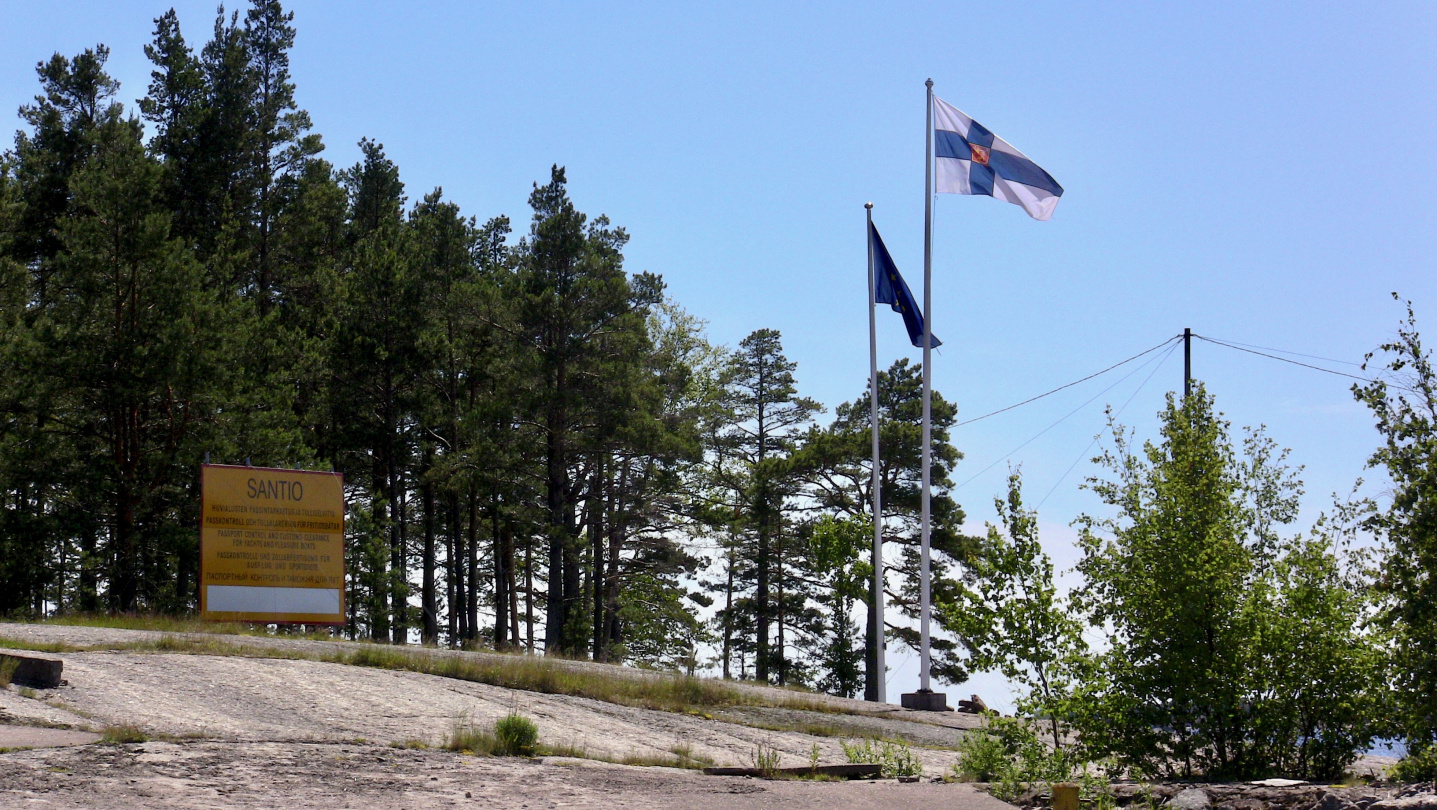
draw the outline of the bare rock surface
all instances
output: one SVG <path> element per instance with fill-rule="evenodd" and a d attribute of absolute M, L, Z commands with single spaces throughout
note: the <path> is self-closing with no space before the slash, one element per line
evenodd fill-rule
<path fill-rule="evenodd" d="M 725 809 L 842 807 L 846 810 L 930 810 L 938 807 L 962 810 L 1003 810 L 1009 806 L 965 784 L 899 784 L 894 781 L 824 783 L 703 776 L 694 772 L 665 768 L 635 768 L 581 760 L 520 761 L 472 757 L 441 752 L 327 743 L 197 741 L 23 751 L 0 756 L 0 804 L 36 808 L 184 808 L 283 807 L 287 810 L 358 808 L 385 810 L 469 807 L 557 808 L 561 807 Z"/>
<path fill-rule="evenodd" d="M 52 747 L 89 744 L 100 740 L 100 735 L 91 732 L 27 726 L 0 725 L 0 750 L 10 749 Z"/>
<path fill-rule="evenodd" d="M 411 739 L 438 747 L 457 723 L 468 722 L 485 729 L 514 709 L 532 718 L 539 726 L 542 744 L 575 747 L 604 758 L 663 757 L 679 747 L 719 765 L 748 765 L 759 744 L 780 751 L 784 765 L 805 764 L 817 743 L 823 764 L 846 762 L 838 738 L 757 728 L 690 715 L 627 707 L 579 697 L 538 694 L 417 673 L 366 668 L 298 659 L 271 659 L 164 653 L 87 652 L 63 654 L 69 685 L 40 692 L 36 713 L 59 710 L 83 717 L 92 726 L 135 724 L 151 735 L 255 741 L 363 741 L 398 744 Z M 952 751 L 913 749 L 931 772 L 945 771 L 957 758 Z M 771 724 L 802 728 L 802 719 L 787 718 Z M 804 712 L 820 724 L 829 720 L 823 713 Z"/>
<path fill-rule="evenodd" d="M 611 765 L 593 759 L 673 759 L 674 752 L 717 765 L 749 766 L 760 746 L 780 753 L 780 767 L 807 765 L 816 745 L 820 765 L 845 763 L 840 737 L 877 736 L 907 740 L 930 777 L 947 773 L 958 756 L 952 748 L 979 718 L 916 713 L 854 701 L 735 683 L 768 699 L 797 698 L 821 710 L 733 705 L 690 714 L 639 709 L 585 698 L 515 690 L 439 676 L 295 658 L 262 657 L 278 649 L 319 657 L 335 652 L 336 642 L 264 637 L 192 635 L 242 647 L 253 654 L 214 655 L 123 649 L 171 634 L 103 628 L 0 624 L 0 637 L 44 647 L 55 643 L 112 649 L 44 654 L 63 660 L 66 683 L 52 690 L 0 691 L 1 728 L 23 736 L 60 728 L 86 743 L 108 725 L 136 725 L 152 742 L 0 753 L 0 806 L 65 807 L 396 807 L 608 805 L 626 807 L 909 807 L 951 806 L 974 810 L 997 810 L 1009 806 L 969 786 L 932 784 L 775 782 L 703 775 L 678 769 Z M 484 728 L 515 709 L 536 721 L 542 744 L 595 758 L 535 761 L 475 758 L 437 749 L 458 722 Z M 628 678 L 658 678 L 660 674 L 606 667 Z M 485 653 L 433 651 L 429 654 L 485 657 Z M 560 665 L 586 669 L 605 666 L 564 661 Z"/>
<path fill-rule="evenodd" d="M 1370 805 L 1368 810 L 1437 810 L 1437 794 L 1427 792 L 1391 798 L 1376 802 Z"/>
<path fill-rule="evenodd" d="M 1212 806 L 1212 802 L 1207 792 L 1200 788 L 1188 788 L 1180 791 L 1170 799 L 1165 806 L 1177 810 L 1206 810 Z"/>
<path fill-rule="evenodd" d="M 246 636 L 200 633 L 167 633 L 158 631 L 23 623 L 0 623 L 0 637 L 19 642 L 62 643 L 78 646 L 117 645 L 152 642 L 165 637 L 202 641 L 213 640 L 237 647 L 249 647 L 259 650 L 278 650 L 317 655 L 331 654 L 339 649 L 353 649 L 356 643 L 270 636 Z M 915 712 L 890 704 L 876 704 L 858 700 L 741 682 L 729 682 L 729 686 L 742 692 L 753 693 L 773 702 L 798 698 L 823 707 L 825 711 L 893 717 L 900 717 L 906 721 L 964 730 L 982 727 L 983 720 L 979 716 L 949 712 Z M 584 671 L 593 671 L 639 679 L 668 677 L 665 673 L 593 662 L 548 659 L 557 666 Z M 435 656 L 491 660 L 513 657 L 500 653 L 424 648 L 424 652 Z M 49 657 L 65 657 L 51 653 L 43 653 Z"/>
<path fill-rule="evenodd" d="M 0 725 L 25 725 L 63 729 L 74 729 L 89 730 L 93 724 L 89 719 L 47 701 L 53 700 L 53 690 L 35 691 L 35 698 L 25 697 L 13 688 L 0 690 Z"/>

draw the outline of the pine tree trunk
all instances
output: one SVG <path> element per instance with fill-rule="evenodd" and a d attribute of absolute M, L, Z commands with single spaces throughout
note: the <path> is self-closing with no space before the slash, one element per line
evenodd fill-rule
<path fill-rule="evenodd" d="M 733 566 L 733 549 L 731 544 L 727 554 L 726 567 L 725 602 L 723 621 L 723 678 L 728 681 L 731 677 L 734 577 Z"/>
<path fill-rule="evenodd" d="M 591 549 L 592 607 L 592 653 L 594 661 L 608 661 L 604 608 L 605 586 L 605 567 L 604 518 L 609 493 L 605 481 L 603 460 L 596 463 L 591 482 L 589 499 L 594 505 L 586 505 L 586 511 L 590 511 L 588 528 Z"/>
<path fill-rule="evenodd" d="M 456 646 L 459 638 L 458 631 L 458 620 L 460 613 L 457 588 L 458 578 L 458 555 L 459 514 L 457 494 L 451 491 L 446 493 L 446 594 L 448 642 L 451 647 Z"/>
<path fill-rule="evenodd" d="M 507 569 L 508 562 L 506 558 L 500 525 L 501 520 L 497 481 L 491 491 L 490 511 L 491 525 L 491 543 L 493 547 L 493 572 L 495 593 L 494 648 L 503 651 L 508 645 L 507 620 L 509 573 Z"/>
<path fill-rule="evenodd" d="M 478 537 L 479 515 L 477 489 L 471 484 L 469 495 L 467 552 L 468 556 L 467 596 L 466 600 L 467 614 L 466 627 L 467 631 L 466 640 L 473 644 L 478 638 L 478 604 L 479 586 Z"/>
<path fill-rule="evenodd" d="M 425 480 L 421 491 L 422 507 L 424 514 L 423 522 L 424 539 L 422 563 L 422 592 L 421 597 L 423 617 L 422 644 L 437 644 L 438 629 L 436 580 L 436 541 L 435 500 L 432 482 Z M 432 456 L 423 463 L 426 471 L 432 464 Z"/>
<path fill-rule="evenodd" d="M 526 534 L 525 549 L 525 581 L 526 603 L 525 619 L 526 625 L 526 640 L 527 652 L 532 655 L 536 652 L 535 643 L 534 608 L 533 564 L 533 537 Z"/>

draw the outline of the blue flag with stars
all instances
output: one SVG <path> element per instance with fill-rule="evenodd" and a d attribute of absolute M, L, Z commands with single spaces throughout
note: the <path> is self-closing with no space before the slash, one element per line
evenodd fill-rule
<path fill-rule="evenodd" d="M 924 328 L 922 313 L 908 286 L 897 269 L 876 228 L 870 223 L 869 234 L 874 266 L 874 303 L 889 303 L 893 310 L 901 314 L 912 344 L 916 348 L 923 348 Z M 930 345 L 935 348 L 943 345 L 935 334 Z"/>

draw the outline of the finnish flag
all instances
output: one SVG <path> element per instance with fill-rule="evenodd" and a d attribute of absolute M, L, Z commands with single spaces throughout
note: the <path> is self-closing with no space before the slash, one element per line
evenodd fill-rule
<path fill-rule="evenodd" d="M 1050 219 L 1063 192 L 1062 187 L 1045 171 L 1012 146 L 960 111 L 934 96 L 934 147 L 936 166 L 937 193 L 986 195 L 1021 206 L 1033 218 L 1042 221 Z"/>

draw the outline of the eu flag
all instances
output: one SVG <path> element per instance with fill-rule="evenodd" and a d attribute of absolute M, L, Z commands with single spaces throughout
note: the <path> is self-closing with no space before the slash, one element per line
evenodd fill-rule
<path fill-rule="evenodd" d="M 875 303 L 889 303 L 893 310 L 901 314 L 913 346 L 917 348 L 923 348 L 924 327 L 922 314 L 908 286 L 899 272 L 875 227 L 870 222 L 869 235 L 873 258 Z M 932 347 L 936 348 L 942 345 L 936 334 L 932 339 Z"/>

